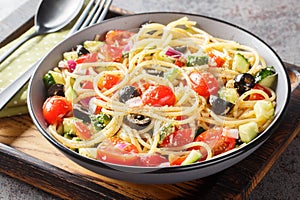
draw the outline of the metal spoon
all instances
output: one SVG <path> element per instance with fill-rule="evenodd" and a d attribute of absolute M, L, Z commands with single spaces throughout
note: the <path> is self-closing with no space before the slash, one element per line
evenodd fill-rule
<path fill-rule="evenodd" d="M 34 19 L 35 23 L 35 32 L 21 39 L 13 46 L 2 55 L 0 57 L 0 64 L 20 46 L 25 42 L 30 39 L 36 36 L 57 31 L 61 29 L 71 22 L 77 15 L 83 6 L 84 0 L 42 0 L 40 4 Z"/>

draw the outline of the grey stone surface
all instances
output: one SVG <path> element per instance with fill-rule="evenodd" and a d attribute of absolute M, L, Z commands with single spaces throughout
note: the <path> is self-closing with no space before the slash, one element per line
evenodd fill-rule
<path fill-rule="evenodd" d="M 222 1 L 210 0 L 132 0 L 114 0 L 113 5 L 135 12 L 164 11 L 175 11 L 199 14 L 217 18 L 233 23 L 250 31 L 261 38 L 273 48 L 284 61 L 300 65 L 300 0 L 285 0 L 281 1 L 277 0 L 250 0 L 246 1 L 234 0 L 226 0 Z M 298 135 L 254 190 L 250 196 L 250 200 L 263 199 L 300 199 L 300 136 Z M 0 200 L 13 199 L 57 199 L 57 198 L 29 185 L 0 173 Z"/>

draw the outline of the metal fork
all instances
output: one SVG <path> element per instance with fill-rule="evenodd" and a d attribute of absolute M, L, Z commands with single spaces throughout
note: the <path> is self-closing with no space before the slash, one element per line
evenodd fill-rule
<path fill-rule="evenodd" d="M 90 0 L 90 1 L 78 19 L 75 24 L 69 32 L 66 37 L 68 37 L 72 35 L 76 32 L 83 29 L 84 28 L 100 22 L 104 20 L 105 17 L 112 2 L 112 0 Z M 0 94 L 0 110 L 2 110 L 5 106 L 15 95 L 23 86 L 27 83 L 35 69 L 41 61 L 42 60 L 38 60 L 35 64 L 33 64 L 30 68 L 26 70 L 24 74 L 23 74 L 3 90 Z"/>

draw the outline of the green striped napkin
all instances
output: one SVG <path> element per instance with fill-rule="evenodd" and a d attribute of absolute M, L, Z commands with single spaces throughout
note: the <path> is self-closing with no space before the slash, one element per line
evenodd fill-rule
<path fill-rule="evenodd" d="M 70 26 L 58 32 L 53 33 L 35 37 L 24 44 L 20 47 L 9 57 L 2 63 L 0 64 L 0 68 L 5 67 L 0 73 L 0 92 L 12 82 L 19 77 L 32 65 L 41 58 L 48 52 L 58 43 L 64 39 L 69 30 L 71 26 Z M 27 88 L 28 84 L 26 84 L 8 104 L 0 112 L 0 117 L 4 117 L 16 115 L 24 114 L 28 113 L 26 101 L 27 97 Z M 1 54 L 11 47 L 15 42 L 21 38 L 34 32 L 34 26 L 18 38 L 0 49 L 0 54 Z"/>

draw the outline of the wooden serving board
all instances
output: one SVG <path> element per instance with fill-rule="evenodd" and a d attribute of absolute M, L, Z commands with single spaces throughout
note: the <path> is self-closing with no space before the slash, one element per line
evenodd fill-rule
<path fill-rule="evenodd" d="M 67 199 L 161 199 L 180 199 L 184 198 L 205 199 L 242 199 L 246 198 L 260 181 L 298 133 L 300 129 L 299 116 L 300 118 L 300 88 L 296 87 L 292 94 L 290 103 L 285 117 L 276 132 L 255 152 L 237 164 L 219 173 L 203 178 L 192 181 L 174 184 L 154 185 L 147 185 L 130 183 L 105 177 L 85 169 L 71 161 L 50 144 L 40 133 L 34 125 L 29 115 L 2 118 L 0 124 L 0 172 L 21 180 L 45 191 L 62 198 Z M 287 63 L 286 66 L 290 71 L 291 79 L 294 86 L 298 85 L 298 78 L 292 71 L 296 66 Z M 108 16 L 114 16 L 117 14 L 111 11 Z"/>

